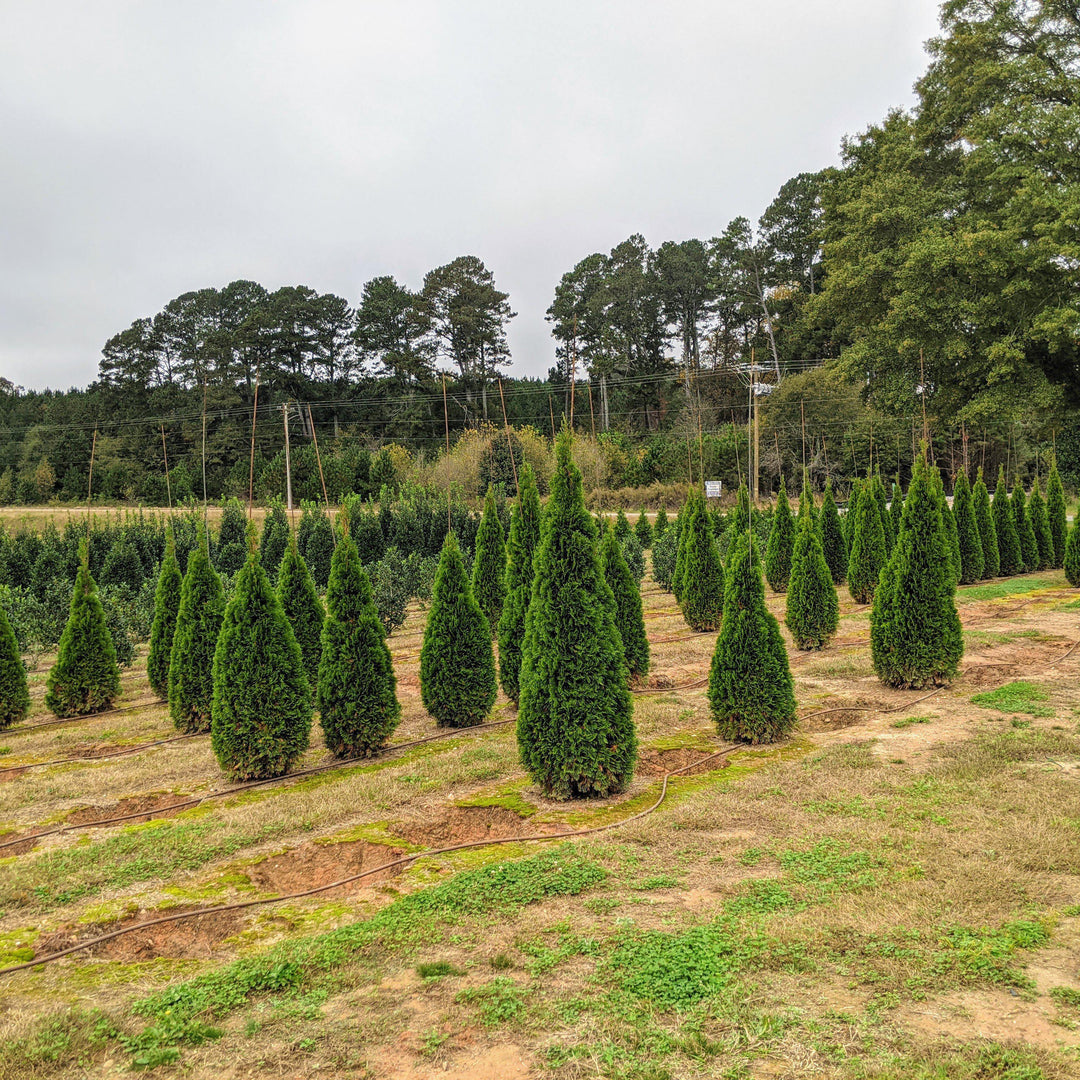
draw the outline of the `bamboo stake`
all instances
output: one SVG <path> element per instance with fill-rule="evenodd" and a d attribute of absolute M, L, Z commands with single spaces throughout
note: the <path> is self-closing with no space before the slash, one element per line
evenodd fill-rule
<path fill-rule="evenodd" d="M 330 512 L 327 490 L 323 470 L 321 463 L 321 459 L 310 403 L 308 409 L 309 422 L 311 429 L 323 494 L 328 516 Z"/>
<path fill-rule="evenodd" d="M 505 405 L 505 400 L 501 378 L 499 376 L 498 383 L 500 394 L 500 398 L 504 421 L 504 428 L 510 454 L 515 484 L 515 488 L 520 493 L 518 474 L 517 470 Z"/>

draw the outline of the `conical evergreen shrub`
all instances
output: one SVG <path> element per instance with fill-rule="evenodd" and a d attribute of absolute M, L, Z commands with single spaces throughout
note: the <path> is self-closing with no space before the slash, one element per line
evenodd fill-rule
<path fill-rule="evenodd" d="M 1067 512 L 1064 491 L 1055 460 L 1051 466 L 1048 482 L 1046 503 L 1048 523 L 1054 550 L 1054 566 L 1059 568 L 1063 565 L 1065 549 L 1068 537 Z"/>
<path fill-rule="evenodd" d="M 654 540 L 652 554 L 653 576 L 655 581 L 664 591 L 672 592 L 678 552 L 680 546 L 677 526 L 673 524 Z"/>
<path fill-rule="evenodd" d="M 961 559 L 959 535 L 958 528 L 955 516 L 944 495 L 944 490 L 939 481 L 938 486 L 939 503 L 948 543 L 949 560 L 954 586 L 959 583 L 961 572 Z"/>
<path fill-rule="evenodd" d="M 712 519 L 706 508 L 703 497 L 698 494 L 688 510 L 683 523 L 685 537 L 683 545 L 683 575 L 680 605 L 685 621 L 694 631 L 701 632 L 716 630 L 720 626 L 723 614 L 724 592 L 724 573 L 717 545 L 713 534 Z"/>
<path fill-rule="evenodd" d="M 998 576 L 1000 566 L 997 536 L 987 487 L 980 467 L 973 490 L 972 500 L 975 519 L 979 535 L 981 549 L 984 561 L 982 579 L 986 580 Z"/>
<path fill-rule="evenodd" d="M 723 621 L 712 660 L 707 694 L 712 714 L 724 739 L 758 743 L 774 741 L 789 734 L 796 720 L 796 706 L 788 659 L 778 622 L 766 607 L 760 563 L 745 531 L 736 538 L 726 571 Z"/>
<path fill-rule="evenodd" d="M 333 527 L 324 507 L 320 504 L 304 501 L 300 524 L 297 531 L 297 546 L 318 589 L 323 590 L 327 587 L 332 559 L 336 544 Z"/>
<path fill-rule="evenodd" d="M 808 470 L 804 469 L 804 473 L 800 496 L 797 521 L 801 521 L 803 517 L 809 515 L 814 522 L 816 528 L 820 531 L 820 523 L 818 519 L 818 513 L 815 503 L 812 489 L 810 484 Z M 796 525 L 795 535 L 797 540 L 798 529 Z"/>
<path fill-rule="evenodd" d="M 183 581 L 175 551 L 175 543 L 171 526 L 167 529 L 166 550 L 162 563 L 155 594 L 154 616 L 151 631 L 147 668 L 148 680 L 153 691 L 161 698 L 168 698 L 168 677 L 173 641 L 179 609 Z"/>
<path fill-rule="evenodd" d="M 532 590 L 534 553 L 539 542 L 541 511 L 539 495 L 532 468 L 527 463 L 520 472 L 518 501 L 512 516 L 509 536 L 506 584 L 507 591 L 498 626 L 499 664 L 500 683 L 505 694 L 515 703 L 519 700 L 521 660 L 526 618 Z"/>
<path fill-rule="evenodd" d="M 644 507 L 639 510 L 638 516 L 633 527 L 633 531 L 639 542 L 643 550 L 646 550 L 652 545 L 653 531 Z"/>
<path fill-rule="evenodd" d="M 834 584 L 838 585 L 843 583 L 847 576 L 848 552 L 830 481 L 827 479 L 820 514 L 820 524 L 822 543 L 824 556 Z"/>
<path fill-rule="evenodd" d="M 60 638 L 57 661 L 48 675 L 45 705 L 59 717 L 86 715 L 110 709 L 120 692 L 120 675 L 114 647 L 96 585 L 89 568 L 87 541 L 83 540 L 80 546 L 80 563 L 72 595 L 68 620 Z"/>
<path fill-rule="evenodd" d="M 845 541 L 848 552 L 849 567 L 854 537 L 854 532 L 858 506 L 863 487 L 863 481 L 857 477 L 853 479 L 852 486 L 847 505 L 846 512 L 842 518 L 842 523 Z"/>
<path fill-rule="evenodd" d="M 620 508 L 617 513 L 614 525 L 614 533 L 617 541 L 621 544 L 630 533 L 631 529 L 624 510 Z"/>
<path fill-rule="evenodd" d="M 688 533 L 686 526 L 697 499 L 697 493 L 692 489 L 688 494 L 687 499 L 676 518 L 675 529 L 678 540 L 678 545 L 674 571 L 671 584 L 671 589 L 677 602 L 681 602 L 683 576 L 685 571 L 685 550 Z"/>
<path fill-rule="evenodd" d="M 615 537 L 612 529 L 606 529 L 601 542 L 601 555 L 603 574 L 614 595 L 615 609 L 615 623 L 622 642 L 626 663 L 630 676 L 642 676 L 648 673 L 650 658 L 649 647 L 643 618 L 642 601 L 638 587 L 623 557 L 622 547 Z"/>
<path fill-rule="evenodd" d="M 324 611 L 308 566 L 298 550 L 298 537 L 292 533 L 278 573 L 278 597 L 301 651 L 309 687 L 313 690 L 317 685 L 321 651 L 321 638 L 324 619 Z"/>
<path fill-rule="evenodd" d="M 787 591 L 791 568 L 791 561 L 794 544 L 794 525 L 787 496 L 784 478 L 782 476 L 764 561 L 765 575 L 770 587 L 774 592 L 783 593 Z"/>
<path fill-rule="evenodd" d="M 886 548 L 886 559 L 891 553 L 895 539 L 892 519 L 888 507 L 888 499 L 883 482 L 879 473 L 874 473 L 873 477 L 869 480 L 877 505 L 882 524 Z"/>
<path fill-rule="evenodd" d="M 972 492 L 966 473 L 962 469 L 954 483 L 954 494 L 953 509 L 958 535 L 960 559 L 960 584 L 974 584 L 982 579 L 984 568 L 984 561 L 981 541 L 976 520 Z"/>
<path fill-rule="evenodd" d="M 645 573 L 645 556 L 636 535 L 632 532 L 619 544 L 623 557 L 632 576 L 639 589 Z"/>
<path fill-rule="evenodd" d="M 904 498 L 898 479 L 892 483 L 889 513 L 891 522 L 893 543 L 899 536 L 902 520 Z"/>
<path fill-rule="evenodd" d="M 220 579 L 212 565 L 206 550 L 205 534 L 200 527 L 199 542 L 189 556 L 187 570 L 183 581 L 169 668 L 168 691 L 171 717 L 176 728 L 183 732 L 200 732 L 209 730 L 214 687 L 214 656 L 225 607 L 224 596 Z"/>
<path fill-rule="evenodd" d="M 277 573 L 289 542 L 290 526 L 284 501 L 276 495 L 271 501 L 264 522 L 260 550 L 260 562 L 273 583 L 276 579 Z"/>
<path fill-rule="evenodd" d="M 851 597 L 859 604 L 871 603 L 881 569 L 886 561 L 886 546 L 884 529 L 878 502 L 869 479 L 860 488 L 854 511 L 855 516 L 851 526 L 851 538 L 848 568 L 848 580 Z"/>
<path fill-rule="evenodd" d="M 1066 541 L 1063 563 L 1064 571 L 1066 579 L 1072 586 L 1080 588 L 1080 508 L 1078 508 L 1073 524 Z"/>
<path fill-rule="evenodd" d="M 1004 477 L 1004 468 L 1000 466 L 998 479 L 991 507 L 999 554 L 999 573 L 1003 576 L 1012 576 L 1022 572 L 1023 563 L 1018 532 Z"/>
<path fill-rule="evenodd" d="M 964 651 L 962 632 L 954 601 L 955 589 L 949 559 L 947 534 L 938 498 L 925 465 L 917 459 L 905 504 L 903 524 L 897 546 L 881 577 L 871 614 L 871 648 L 874 667 L 883 684 L 894 687 L 921 688 L 952 680 Z"/>
<path fill-rule="evenodd" d="M 654 543 L 662 537 L 669 524 L 665 509 L 662 505 L 658 510 L 651 527 L 652 533 L 652 542 Z"/>
<path fill-rule="evenodd" d="M 497 693 L 495 666 L 490 625 L 473 594 L 456 538 L 452 532 L 447 534 L 435 578 L 420 659 L 421 698 L 425 708 L 440 726 L 468 727 L 481 723 L 492 709 Z"/>
<path fill-rule="evenodd" d="M 390 655 L 372 593 L 371 585 L 351 538 L 347 534 L 339 541 L 333 557 L 326 598 L 327 613 L 323 628 L 316 702 L 327 747 L 338 757 L 368 756 L 379 750 L 398 724 L 401 709 L 396 694 L 396 680 Z"/>
<path fill-rule="evenodd" d="M 4 608 L 0 604 L 0 731 L 26 718 L 30 705 L 26 670 L 23 663 L 16 638 Z"/>
<path fill-rule="evenodd" d="M 1040 557 L 1037 542 L 1028 510 L 1024 488 L 1017 477 L 1010 501 L 1020 543 L 1021 558 L 1025 572 L 1034 572 L 1039 568 Z"/>
<path fill-rule="evenodd" d="M 485 501 L 484 508 L 476 539 L 475 556 L 472 579 L 472 591 L 493 630 L 497 627 L 505 597 L 507 558 L 504 534 L 493 489 L 489 485 Z"/>
<path fill-rule="evenodd" d="M 230 779 L 241 781 L 282 776 L 308 747 L 312 717 L 312 698 L 301 651 L 279 599 L 256 552 L 252 551 L 237 578 L 222 622 L 212 666 L 213 680 L 211 743 L 220 766 Z"/>
<path fill-rule="evenodd" d="M 1036 540 L 1038 555 L 1038 570 L 1048 570 L 1054 567 L 1054 553 L 1053 540 L 1050 529 L 1046 505 L 1041 493 L 1039 480 L 1036 476 L 1027 507 L 1028 517 Z"/>
<path fill-rule="evenodd" d="M 821 648 L 831 640 L 837 630 L 839 615 L 839 604 L 835 586 L 825 559 L 822 543 L 811 514 L 807 513 L 799 521 L 792 561 L 791 577 L 787 594 L 785 622 L 798 648 L 804 650 Z"/>
<path fill-rule="evenodd" d="M 595 528 L 584 506 L 581 473 L 571 458 L 571 433 L 565 427 L 556 442 L 556 465 L 535 559 L 535 576 L 524 641 L 517 737 L 522 764 L 545 794 L 559 798 L 612 794 L 625 789 L 632 776 L 638 751 L 624 653 L 614 616 L 615 600 L 601 570 Z"/>
<path fill-rule="evenodd" d="M 237 498 L 230 498 L 222 503 L 222 513 L 215 564 L 220 573 L 234 574 L 238 572 L 245 562 L 248 550 L 246 513 L 243 505 Z"/>

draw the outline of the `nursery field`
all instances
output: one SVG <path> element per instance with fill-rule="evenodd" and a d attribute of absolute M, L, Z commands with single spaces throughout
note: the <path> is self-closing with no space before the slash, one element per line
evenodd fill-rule
<path fill-rule="evenodd" d="M 789 741 L 751 749 L 719 741 L 704 692 L 716 634 L 690 632 L 672 598 L 645 575 L 643 596 L 653 667 L 633 696 L 641 758 L 629 790 L 608 800 L 545 801 L 518 765 L 513 708 L 502 695 L 486 725 L 439 730 L 421 706 L 418 671 L 424 613 L 416 604 L 389 640 L 403 713 L 389 752 L 342 764 L 324 750 L 317 722 L 307 754 L 289 777 L 238 790 L 222 778 L 206 735 L 179 737 L 145 679 L 146 646 L 125 674 L 119 709 L 59 723 L 43 707 L 48 655 L 31 671 L 31 716 L 0 735 L 0 966 L 13 966 L 136 926 L 59 960 L 0 976 L 0 1077 L 102 1077 L 141 1068 L 191 1077 L 315 1076 L 513 1080 L 534 1076 L 680 1080 L 693 1077 L 1063 1080 L 1080 1075 L 1080 593 L 1056 570 L 957 589 L 966 650 L 957 681 L 935 692 L 887 690 L 872 673 L 868 611 L 840 588 L 841 624 L 833 644 L 817 653 L 789 649 L 801 721 Z M 782 618 L 784 598 L 768 593 L 769 607 Z"/>

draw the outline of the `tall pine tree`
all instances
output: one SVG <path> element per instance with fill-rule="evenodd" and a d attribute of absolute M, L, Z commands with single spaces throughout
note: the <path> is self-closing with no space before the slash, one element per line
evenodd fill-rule
<path fill-rule="evenodd" d="M 168 698 L 168 677 L 173 641 L 179 609 L 183 580 L 176 555 L 173 532 L 171 526 L 166 531 L 166 551 L 162 562 L 155 594 L 155 605 L 147 665 L 148 680 L 153 691 L 161 698 Z"/>
<path fill-rule="evenodd" d="M 1059 568 L 1063 565 L 1068 533 L 1066 504 L 1063 487 L 1055 459 L 1051 466 L 1046 497 L 1048 524 L 1054 547 L 1054 566 Z"/>
<path fill-rule="evenodd" d="M 998 479 L 991 508 L 999 555 L 999 573 L 1003 576 L 1012 576 L 1022 572 L 1023 564 L 1019 537 L 1005 482 L 1004 468 L 1000 466 Z"/>
<path fill-rule="evenodd" d="M 521 659 L 526 617 L 531 596 L 533 576 L 533 561 L 540 534 L 541 507 L 533 469 L 526 463 L 521 470 L 517 503 L 511 521 L 508 548 L 506 595 L 498 625 L 499 665 L 500 684 L 506 696 L 516 703 L 519 698 Z"/>
<path fill-rule="evenodd" d="M 505 596 L 507 563 L 505 539 L 493 488 L 489 485 L 480 524 L 477 532 L 472 584 L 472 591 L 493 630 L 498 625 Z"/>
<path fill-rule="evenodd" d="M 321 638 L 324 619 L 324 611 L 308 566 L 298 549 L 298 536 L 290 532 L 289 542 L 278 572 L 278 596 L 301 651 L 310 688 L 314 690 L 317 684 L 321 652 Z"/>
<path fill-rule="evenodd" d="M 765 555 L 765 575 L 770 587 L 773 591 L 781 594 L 787 591 L 791 568 L 791 561 L 794 544 L 794 525 L 787 496 L 784 478 L 781 477 L 780 487 Z"/>
<path fill-rule="evenodd" d="M 827 644 L 835 634 L 838 625 L 839 607 L 836 589 L 825 559 L 822 543 L 810 512 L 800 516 L 793 555 L 791 577 L 787 594 L 785 622 L 799 649 L 817 649 Z"/>
<path fill-rule="evenodd" d="M 958 533 L 960 560 L 960 584 L 974 584 L 982 579 L 984 567 L 983 551 L 975 515 L 972 492 L 966 472 L 961 470 L 954 484 L 954 496 L 953 509 Z"/>
<path fill-rule="evenodd" d="M 640 592 L 623 556 L 622 546 L 615 537 L 612 528 L 606 528 L 601 543 L 601 558 L 604 577 L 611 589 L 614 597 L 616 626 L 622 642 L 626 663 L 630 676 L 642 676 L 648 673 L 650 658 L 649 647 L 643 618 L 642 603 Z"/>
<path fill-rule="evenodd" d="M 1000 571 L 1000 560 L 997 535 L 987 487 L 980 466 L 973 490 L 973 507 L 984 563 L 982 580 L 997 577 Z"/>
<path fill-rule="evenodd" d="M 724 589 L 724 573 L 718 549 L 713 534 L 712 521 L 701 495 L 696 494 L 682 523 L 685 536 L 682 547 L 683 558 L 680 606 L 685 620 L 692 629 L 699 632 L 715 630 L 719 627 L 723 613 Z"/>
<path fill-rule="evenodd" d="M 0 604 L 0 731 L 26 718 L 30 704 L 26 672 L 16 638 L 4 608 Z"/>
<path fill-rule="evenodd" d="M 1036 475 L 1027 508 L 1028 515 L 1037 545 L 1038 557 L 1038 569 L 1045 570 L 1053 568 L 1055 559 L 1053 540 L 1050 528 L 1046 505 L 1041 494 L 1039 479 Z"/>
<path fill-rule="evenodd" d="M 826 480 L 820 516 L 820 523 L 823 549 L 825 558 L 835 585 L 840 585 L 846 580 L 848 559 L 847 546 L 836 505 L 830 480 Z"/>

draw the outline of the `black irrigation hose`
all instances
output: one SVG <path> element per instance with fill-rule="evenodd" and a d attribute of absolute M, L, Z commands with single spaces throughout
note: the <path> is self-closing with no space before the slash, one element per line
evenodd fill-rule
<path fill-rule="evenodd" d="M 73 763 L 92 763 L 130 755 L 158 746 L 202 736 L 206 732 L 195 732 L 132 745 L 114 751 L 88 756 L 73 756 L 42 762 L 37 762 L 0 768 L 0 775 L 13 772 L 18 773 L 31 769 Z"/>
<path fill-rule="evenodd" d="M 31 723 L 23 723 L 4 730 L 2 734 L 5 739 L 14 734 L 23 734 L 50 727 L 82 721 L 94 720 L 138 709 L 146 708 L 156 705 L 163 705 L 168 704 L 167 699 L 157 698 L 151 698 L 106 710 L 69 717 Z"/>

